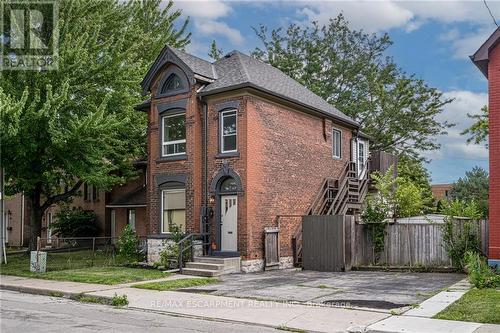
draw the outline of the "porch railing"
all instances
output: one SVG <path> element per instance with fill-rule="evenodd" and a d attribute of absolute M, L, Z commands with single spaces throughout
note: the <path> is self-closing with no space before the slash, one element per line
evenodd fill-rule
<path fill-rule="evenodd" d="M 182 273 L 184 265 L 186 261 L 185 255 L 186 251 L 189 251 L 189 255 L 188 260 L 193 262 L 194 258 L 194 245 L 201 246 L 203 254 L 207 254 L 206 247 L 211 244 L 211 235 L 204 233 L 190 233 L 176 243 L 179 250 L 178 257 L 178 268 L 180 273 Z M 196 240 L 199 240 L 200 242 L 195 243 Z"/>

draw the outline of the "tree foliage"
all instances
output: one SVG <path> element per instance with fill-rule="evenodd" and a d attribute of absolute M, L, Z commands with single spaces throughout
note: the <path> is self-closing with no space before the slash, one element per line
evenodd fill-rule
<path fill-rule="evenodd" d="M 1 118 L 1 163 L 6 172 L 7 188 L 10 193 L 25 192 L 31 202 L 31 245 L 40 233 L 41 219 L 44 211 L 52 205 L 76 195 L 83 181 L 105 190 L 123 181 L 132 174 L 131 161 L 144 155 L 146 128 L 146 117 L 132 108 L 142 99 L 139 84 L 147 70 L 165 44 L 183 48 L 189 41 L 189 34 L 185 32 L 187 22 L 180 22 L 180 28 L 176 28 L 181 13 L 172 9 L 172 1 L 164 7 L 160 0 L 144 1 L 86 0 L 64 0 L 59 2 L 59 65 L 57 70 L 45 71 L 19 71 L 1 72 L 0 94 Z"/>
<path fill-rule="evenodd" d="M 215 61 L 219 60 L 222 56 L 223 55 L 223 51 L 220 47 L 219 49 L 218 47 L 215 40 L 212 40 L 209 51 L 208 56 Z"/>
<path fill-rule="evenodd" d="M 421 195 L 424 213 L 429 213 L 434 211 L 434 201 L 431 189 L 430 180 L 431 182 L 430 174 L 424 166 L 422 160 L 420 160 L 406 156 L 401 156 L 398 161 L 398 176 L 400 179 L 408 184 L 410 183 L 419 188 Z"/>
<path fill-rule="evenodd" d="M 263 48 L 257 48 L 253 53 L 254 57 L 268 62 L 296 80 L 354 119 L 361 123 L 364 131 L 375 139 L 372 148 L 416 157 L 422 151 L 438 149 L 440 144 L 434 140 L 435 135 L 446 134 L 446 129 L 453 125 L 439 120 L 435 117 L 442 112 L 444 106 L 453 100 L 444 98 L 442 93 L 436 89 L 428 86 L 424 81 L 402 71 L 391 58 L 383 55 L 392 43 L 387 34 L 380 36 L 350 29 L 348 23 L 343 16 L 339 15 L 322 27 L 315 21 L 309 26 L 291 24 L 286 30 L 280 29 L 269 30 L 264 26 L 254 30 L 263 44 Z"/>
<path fill-rule="evenodd" d="M 92 211 L 88 211 L 80 209 L 74 209 L 74 210 L 64 207 L 55 214 L 55 221 L 51 225 L 53 233 L 61 237 L 93 237 L 97 236 L 100 230 L 96 220 L 96 214 Z"/>
<path fill-rule="evenodd" d="M 489 118 L 489 110 L 486 105 L 481 108 L 481 114 L 468 114 L 469 118 L 474 120 L 474 123 L 460 134 L 469 136 L 467 140 L 468 143 L 481 144 L 485 144 L 488 148 L 488 142 L 487 144 L 489 132 L 488 120 Z"/>
<path fill-rule="evenodd" d="M 459 178 L 457 182 L 453 184 L 451 191 L 451 197 L 454 199 L 469 202 L 473 201 L 477 203 L 482 218 L 488 218 L 489 178 L 487 171 L 477 166 L 471 170 L 466 172 L 464 177 Z"/>

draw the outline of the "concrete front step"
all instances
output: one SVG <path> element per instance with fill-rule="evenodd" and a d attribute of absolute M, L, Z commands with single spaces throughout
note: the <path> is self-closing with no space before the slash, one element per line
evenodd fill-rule
<path fill-rule="evenodd" d="M 182 270 L 182 274 L 198 276 L 211 277 L 212 277 L 218 276 L 223 274 L 225 273 L 221 270 L 211 270 L 207 269 L 191 268 L 185 268 Z"/>
<path fill-rule="evenodd" d="M 186 264 L 186 268 L 193 269 L 212 270 L 217 271 L 225 269 L 223 264 L 206 263 L 200 262 L 189 262 L 187 263 Z"/>
<path fill-rule="evenodd" d="M 195 257 L 193 262 L 186 263 L 186 268 L 183 269 L 183 274 L 202 276 L 211 277 L 221 275 L 223 274 L 238 273 L 241 271 L 241 257 L 210 257 Z"/>

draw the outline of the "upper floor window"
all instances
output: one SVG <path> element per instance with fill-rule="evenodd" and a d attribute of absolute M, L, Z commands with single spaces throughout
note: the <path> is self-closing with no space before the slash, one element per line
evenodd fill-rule
<path fill-rule="evenodd" d="M 162 156 L 171 156 L 185 154 L 186 152 L 186 138 L 185 117 L 185 113 L 181 113 L 179 114 L 170 115 L 162 117 L 162 126 L 163 130 L 162 141 Z"/>
<path fill-rule="evenodd" d="M 342 138 L 341 131 L 339 130 L 333 129 L 332 135 L 333 155 L 334 158 L 342 158 Z"/>
<path fill-rule="evenodd" d="M 220 149 L 221 153 L 233 152 L 237 151 L 237 110 L 228 110 L 220 113 Z"/>
<path fill-rule="evenodd" d="M 179 76 L 175 74 L 171 74 L 165 81 L 162 86 L 160 90 L 161 94 L 182 89 L 184 88 L 181 80 Z"/>

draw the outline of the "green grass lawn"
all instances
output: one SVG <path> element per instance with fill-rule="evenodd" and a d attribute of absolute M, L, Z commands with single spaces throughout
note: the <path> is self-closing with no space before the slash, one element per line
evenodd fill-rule
<path fill-rule="evenodd" d="M 91 251 L 76 251 L 68 253 L 49 253 L 47 260 L 47 272 L 40 274 L 29 271 L 29 256 L 24 254 L 8 256 L 7 263 L 0 266 L 0 274 L 64 281 L 94 283 L 111 285 L 138 281 L 142 281 L 161 278 L 169 275 L 158 270 L 124 267 L 119 265 L 123 263 L 105 253 L 96 252 L 93 256 Z"/>
<path fill-rule="evenodd" d="M 473 289 L 468 292 L 457 301 L 449 306 L 438 314 L 433 318 L 442 319 L 475 322 L 483 323 L 500 324 L 500 290 L 490 289 Z"/>
<path fill-rule="evenodd" d="M 178 289 L 211 284 L 217 283 L 219 279 L 213 278 L 188 278 L 184 279 L 172 280 L 157 282 L 153 282 L 136 285 L 132 286 L 135 288 L 154 290 L 163 291 L 170 290 L 174 290 Z"/>

